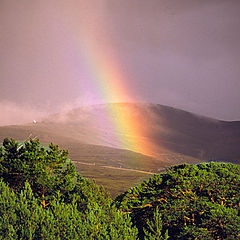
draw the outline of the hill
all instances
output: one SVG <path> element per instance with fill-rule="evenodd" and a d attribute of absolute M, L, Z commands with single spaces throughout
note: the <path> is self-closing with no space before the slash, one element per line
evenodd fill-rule
<path fill-rule="evenodd" d="M 100 145 L 119 148 L 119 144 L 116 140 L 116 136 L 124 135 L 126 142 L 124 148 L 132 151 L 131 139 L 135 138 L 140 143 L 151 146 L 152 151 L 150 155 L 164 162 L 176 162 L 174 154 L 180 154 L 202 160 L 227 160 L 238 161 L 240 158 L 240 151 L 239 147 L 240 137 L 240 121 L 228 122 L 209 118 L 201 116 L 188 112 L 170 107 L 156 104 L 149 104 L 118 103 L 114 104 L 107 104 L 75 109 L 66 113 L 62 113 L 53 115 L 39 124 L 46 129 L 54 129 L 55 132 L 63 132 L 75 139 L 90 144 Z M 112 119 L 109 118 L 109 109 L 115 109 L 110 118 L 115 118 L 123 116 L 130 122 L 140 125 L 141 131 L 136 133 L 127 128 L 128 132 L 123 129 L 119 129 L 111 124 Z"/>
<path fill-rule="evenodd" d="M 98 183 L 103 184 L 116 194 L 137 183 L 139 178 L 143 179 L 152 175 L 149 173 L 127 171 L 129 172 L 119 171 L 120 168 L 141 170 L 148 172 L 158 172 L 171 165 L 183 163 L 195 163 L 212 160 L 217 161 L 229 161 L 235 163 L 239 163 L 240 157 L 240 121 L 229 122 L 212 119 L 170 107 L 156 104 L 124 103 L 113 103 L 79 108 L 52 115 L 39 122 L 16 126 L 6 126 L 0 127 L 0 141 L 7 137 L 11 137 L 18 140 L 26 140 L 29 136 L 39 138 L 42 143 L 50 143 L 59 144 L 61 148 L 69 149 L 70 157 L 75 163 L 78 169 L 81 170 L 84 176 L 96 178 Z M 137 149 L 133 147 L 133 143 L 151 149 L 149 156 L 143 150 L 141 153 L 141 147 Z M 119 119 L 133 126 L 132 128 L 119 128 Z M 126 180 L 120 189 L 118 187 L 114 189 L 115 183 L 122 177 Z M 110 168 L 106 169 L 106 166 L 119 168 L 119 170 Z M 133 178 L 125 178 L 127 174 Z M 115 178 L 117 172 L 119 178 Z M 106 179 L 110 180 L 106 184 Z"/>

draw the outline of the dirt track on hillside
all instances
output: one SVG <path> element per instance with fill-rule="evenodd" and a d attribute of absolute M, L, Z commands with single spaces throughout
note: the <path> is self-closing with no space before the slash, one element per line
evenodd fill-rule
<path fill-rule="evenodd" d="M 103 165 L 97 165 L 94 163 L 88 163 L 77 161 L 73 161 L 73 162 L 85 165 L 91 166 L 95 166 L 103 168 L 107 168 L 126 171 L 131 171 L 147 174 L 157 174 L 155 173 L 141 170 L 133 169 L 118 167 Z"/>

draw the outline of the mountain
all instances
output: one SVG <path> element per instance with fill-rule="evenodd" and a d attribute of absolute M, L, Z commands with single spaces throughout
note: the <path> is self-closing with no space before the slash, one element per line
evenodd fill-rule
<path fill-rule="evenodd" d="M 124 178 L 128 184 L 133 183 L 137 179 L 144 177 L 149 176 L 150 172 L 157 172 L 172 164 L 205 162 L 213 160 L 240 163 L 240 122 L 236 121 L 232 122 L 222 121 L 201 116 L 188 112 L 170 107 L 157 104 L 129 103 L 113 103 L 83 107 L 51 115 L 43 120 L 23 125 L 6 126 L 0 127 L 0 138 L 1 142 L 5 137 L 11 137 L 18 140 L 24 140 L 29 138 L 29 136 L 39 138 L 42 143 L 47 143 L 52 142 L 60 145 L 61 148 L 68 149 L 70 153 L 70 157 L 76 164 L 78 168 L 84 171 L 85 176 L 96 178 L 98 183 L 109 185 L 111 189 L 116 183 L 116 175 L 119 174 L 119 179 Z M 136 150 L 133 143 L 152 150 L 148 155 L 140 148 Z M 125 130 L 123 126 L 129 123 L 132 127 Z M 106 176 L 110 182 L 106 184 Z M 134 172 L 131 170 L 140 170 L 140 172 Z M 128 178 L 132 173 L 132 179 Z M 116 167 L 108 169 L 106 167 Z M 126 186 L 122 191 L 130 186 Z M 119 139 L 123 141 L 119 143 Z"/>
<path fill-rule="evenodd" d="M 76 148 L 81 147 L 83 157 L 91 151 L 98 156 L 102 152 L 116 152 L 123 154 L 130 151 L 135 151 L 131 147 L 131 138 L 137 141 L 141 141 L 154 149 L 150 156 L 143 156 L 144 152 L 132 153 L 147 159 L 156 159 L 161 162 L 170 163 L 178 161 L 185 161 L 181 158 L 188 158 L 202 161 L 217 160 L 238 162 L 240 158 L 240 121 L 229 122 L 212 119 L 174 108 L 157 104 L 123 103 L 116 103 L 112 104 L 106 104 L 74 109 L 67 112 L 52 115 L 40 122 L 18 126 L 8 126 L 0 127 L 0 140 L 6 136 L 18 139 L 25 139 L 30 135 L 39 137 L 42 142 L 46 142 L 53 141 L 64 146 L 67 142 L 76 143 Z M 119 129 L 112 124 L 120 114 L 128 119 L 126 120 L 139 125 L 141 130 L 140 134 L 134 132 L 124 132 L 124 129 Z M 118 148 L 124 148 L 116 141 L 120 138 L 124 138 L 126 142 L 124 146 L 125 150 Z M 114 113 L 109 113 L 110 109 L 114 109 Z"/>

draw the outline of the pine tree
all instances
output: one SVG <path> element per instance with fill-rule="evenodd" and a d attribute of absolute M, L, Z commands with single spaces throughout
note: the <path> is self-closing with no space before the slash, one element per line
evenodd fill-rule
<path fill-rule="evenodd" d="M 5 139 L 3 145 L 0 149 L 0 183 L 0 240 L 19 239 L 51 239 L 55 240 L 66 239 L 73 240 L 112 239 L 133 240 L 137 239 L 137 229 L 132 226 L 131 220 L 128 214 L 124 214 L 115 207 L 109 194 L 101 186 L 97 186 L 94 182 L 86 179 L 77 174 L 74 166 L 67 156 L 67 151 L 61 150 L 58 147 L 51 144 L 46 148 L 40 145 L 39 140 L 31 140 L 21 144 L 13 140 Z"/>

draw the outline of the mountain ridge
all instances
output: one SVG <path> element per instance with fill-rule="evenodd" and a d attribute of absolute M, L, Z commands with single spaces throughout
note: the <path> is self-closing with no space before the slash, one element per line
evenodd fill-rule
<path fill-rule="evenodd" d="M 57 143 L 64 144 L 64 139 L 72 142 L 76 141 L 79 144 L 87 144 L 97 146 L 109 147 L 115 149 L 123 149 L 118 145 L 117 138 L 123 136 L 130 142 L 126 144 L 125 150 L 135 151 L 131 147 L 131 141 L 137 139 L 143 144 L 147 143 L 151 145 L 155 152 L 149 159 L 154 159 L 167 165 L 184 162 L 184 158 L 188 158 L 195 162 L 200 161 L 218 160 L 227 161 L 238 162 L 240 158 L 240 151 L 238 147 L 240 140 L 240 121 L 226 121 L 210 118 L 186 111 L 163 105 L 150 103 L 112 103 L 110 104 L 99 104 L 86 107 L 82 107 L 51 115 L 40 122 L 13 126 L 0 127 L 0 137 L 2 137 L 4 131 L 11 136 L 21 138 L 21 131 L 25 133 L 25 139 L 28 133 L 38 137 L 44 142 L 51 141 L 55 139 Z M 130 120 L 139 124 L 141 129 L 141 135 L 134 135 L 134 132 L 127 133 L 114 127 L 111 123 L 112 119 L 117 118 L 116 114 L 110 112 L 112 107 L 118 113 L 124 116 L 128 114 Z M 179 156 L 179 160 L 175 159 Z"/>

